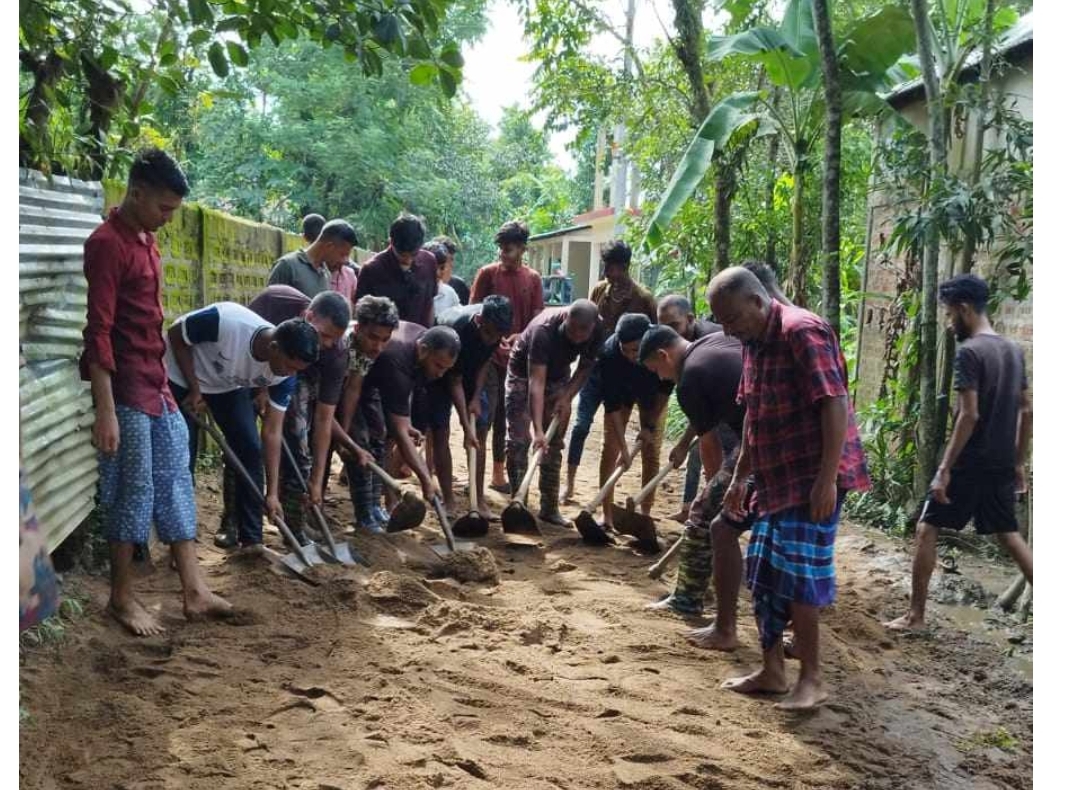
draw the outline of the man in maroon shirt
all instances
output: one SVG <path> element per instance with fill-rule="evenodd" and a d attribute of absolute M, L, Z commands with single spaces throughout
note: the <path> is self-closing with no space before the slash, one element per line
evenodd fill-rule
<path fill-rule="evenodd" d="M 823 319 L 804 309 L 786 306 L 771 298 L 756 276 L 743 267 L 730 267 L 712 279 L 708 289 L 708 302 L 726 334 L 745 343 L 738 398 L 746 408 L 741 449 L 721 510 L 733 519 L 743 517 L 747 475 L 754 472 L 759 514 L 752 528 L 747 557 L 747 583 L 752 592 L 763 655 L 763 669 L 749 675 L 728 680 L 722 687 L 742 693 L 787 693 L 777 707 L 788 710 L 809 710 L 829 698 L 821 678 L 819 660 L 819 609 L 835 601 L 834 543 L 841 505 L 847 492 L 870 487 L 866 465 L 847 391 L 847 371 L 836 335 Z M 782 635 L 791 620 L 795 633 L 794 651 L 801 665 L 798 681 L 790 690 L 785 674 Z"/>
<path fill-rule="evenodd" d="M 488 295 L 505 296 L 513 307 L 512 334 L 501 341 L 490 367 L 483 396 L 474 406 L 472 413 L 477 422 L 479 446 L 478 457 L 478 469 L 483 481 L 487 459 L 486 441 L 490 427 L 493 431 L 493 472 L 492 487 L 500 492 L 510 490 L 505 478 L 505 448 L 506 422 L 504 413 L 505 381 L 509 355 L 513 345 L 532 319 L 544 309 L 543 290 L 539 274 L 531 268 L 523 264 L 523 257 L 530 233 L 524 222 L 510 221 L 500 227 L 495 237 L 499 252 L 499 260 L 480 268 L 475 276 L 469 301 L 473 304 L 482 303 Z"/>
<path fill-rule="evenodd" d="M 195 547 L 196 506 L 189 464 L 187 427 L 170 392 L 165 371 L 160 257 L 153 233 L 168 222 L 188 192 L 188 184 L 178 165 L 163 150 L 142 150 L 131 167 L 126 194 L 121 204 L 84 244 L 84 270 L 88 287 L 87 322 L 80 365 L 82 378 L 90 381 L 96 413 L 92 440 L 100 455 L 100 501 L 106 513 L 106 533 L 110 542 L 111 593 L 107 611 L 137 636 L 157 635 L 166 630 L 133 595 L 131 566 L 135 545 L 147 543 L 153 519 L 161 541 L 169 544 L 182 583 L 185 615 L 190 619 L 205 616 L 224 616 L 232 612 L 230 604 L 209 590 L 198 567 Z"/>
<path fill-rule="evenodd" d="M 369 295 L 389 298 L 396 306 L 401 320 L 419 324 L 426 328 L 433 327 L 433 301 L 437 291 L 437 265 L 435 256 L 430 252 L 422 249 L 425 233 L 425 227 L 421 218 L 403 212 L 391 225 L 389 231 L 390 244 L 387 249 L 375 255 L 364 263 L 360 270 L 354 298 L 356 302 L 364 296 Z"/>

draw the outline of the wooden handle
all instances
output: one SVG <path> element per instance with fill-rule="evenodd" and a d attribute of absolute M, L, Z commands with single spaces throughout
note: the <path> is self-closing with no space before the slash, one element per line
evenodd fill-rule
<path fill-rule="evenodd" d="M 618 465 L 612 472 L 604 485 L 599 491 L 596 496 L 586 509 L 591 514 L 602 502 L 611 488 L 624 473 L 629 469 L 629 465 Z M 638 451 L 642 443 L 642 439 L 639 436 L 634 442 L 629 453 L 631 457 Z"/>
<path fill-rule="evenodd" d="M 670 463 L 666 463 L 656 474 L 640 491 L 633 499 L 634 504 L 638 505 L 646 499 L 671 472 L 680 467 L 675 467 Z M 686 452 L 690 452 L 693 446 L 698 442 L 698 438 L 691 442 Z"/>
<path fill-rule="evenodd" d="M 513 500 L 524 503 L 531 485 L 533 477 L 539 465 L 544 453 L 545 448 L 541 447 L 535 452 L 530 460 L 527 471 Z M 553 417 L 545 435 L 545 446 L 551 442 L 558 427 L 558 417 Z"/>
<path fill-rule="evenodd" d="M 367 467 L 382 480 L 385 485 L 398 494 L 402 493 L 401 485 L 397 480 L 392 477 L 382 468 L 372 461 L 367 461 Z"/>
<path fill-rule="evenodd" d="M 652 566 L 647 571 L 649 577 L 653 578 L 659 578 L 673 559 L 680 549 L 684 537 L 682 534 L 660 559 Z"/>
<path fill-rule="evenodd" d="M 453 535 L 445 512 L 439 496 L 433 496 L 432 504 L 438 517 L 445 539 L 449 551 L 455 553 L 455 544 Z"/>
<path fill-rule="evenodd" d="M 477 450 L 472 446 L 468 448 L 468 467 L 469 489 L 469 507 L 470 511 L 477 510 L 478 506 L 477 491 L 477 468 L 476 464 L 477 454 Z"/>

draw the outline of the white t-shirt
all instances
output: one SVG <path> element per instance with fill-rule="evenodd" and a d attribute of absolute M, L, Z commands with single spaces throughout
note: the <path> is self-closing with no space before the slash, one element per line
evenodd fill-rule
<path fill-rule="evenodd" d="M 435 319 L 451 308 L 461 305 L 461 301 L 456 292 L 451 286 L 445 283 L 438 283 L 438 288 L 437 293 L 434 298 L 434 317 Z"/>
<path fill-rule="evenodd" d="M 244 388 L 268 387 L 272 407 L 285 411 L 295 387 L 295 376 L 279 376 L 273 373 L 268 361 L 260 361 L 253 356 L 253 343 L 259 333 L 274 326 L 246 307 L 232 302 L 220 302 L 187 314 L 179 318 L 183 338 L 191 347 L 196 375 L 201 392 L 205 394 L 220 394 Z M 168 378 L 186 389 L 188 385 L 179 367 L 167 337 L 166 363 Z"/>

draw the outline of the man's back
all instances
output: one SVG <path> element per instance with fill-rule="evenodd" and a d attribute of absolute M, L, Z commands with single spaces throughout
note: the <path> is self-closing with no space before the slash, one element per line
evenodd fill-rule
<path fill-rule="evenodd" d="M 963 341 L 956 352 L 955 363 L 955 390 L 973 390 L 977 391 L 979 420 L 970 439 L 958 457 L 954 468 L 1014 469 L 1015 464 L 1018 418 L 1022 390 L 1028 389 L 1024 358 L 1019 346 L 998 334 L 985 333 L 975 335 Z"/>

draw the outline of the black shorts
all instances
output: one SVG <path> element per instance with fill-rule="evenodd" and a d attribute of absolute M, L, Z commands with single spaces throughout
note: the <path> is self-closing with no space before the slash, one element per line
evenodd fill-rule
<path fill-rule="evenodd" d="M 928 496 L 919 520 L 938 528 L 961 530 L 973 519 L 976 533 L 983 535 L 990 535 L 1017 532 L 1019 528 L 1015 512 L 1015 474 L 1012 470 L 956 470 L 952 471 L 947 493 L 949 504 L 942 504 Z"/>

